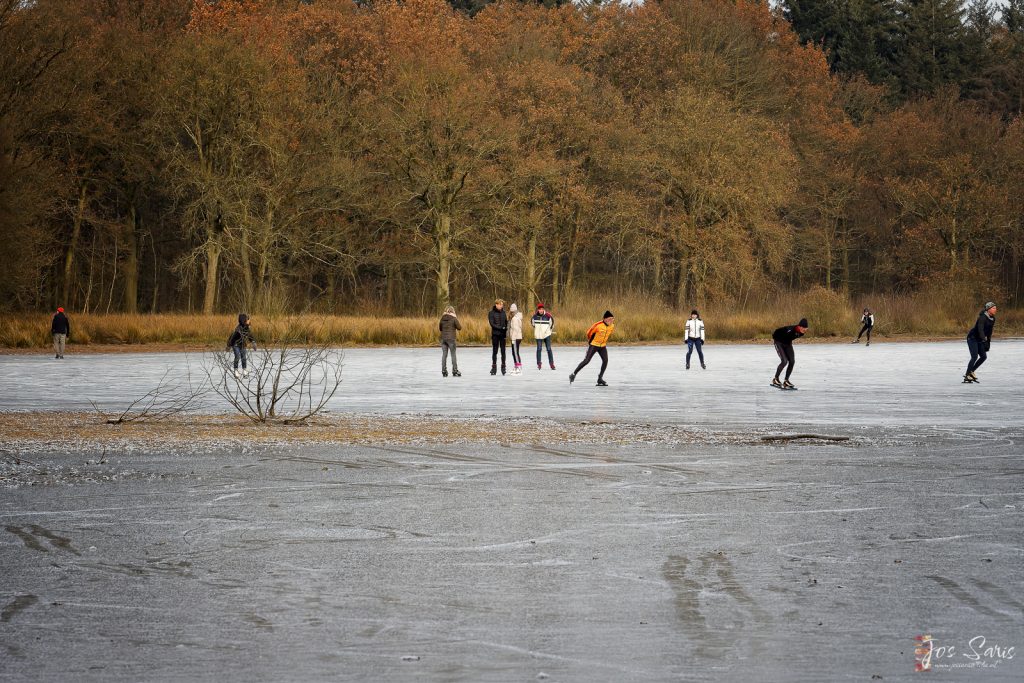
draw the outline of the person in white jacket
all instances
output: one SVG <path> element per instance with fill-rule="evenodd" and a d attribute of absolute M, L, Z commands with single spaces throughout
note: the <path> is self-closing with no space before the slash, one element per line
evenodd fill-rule
<path fill-rule="evenodd" d="M 686 370 L 690 369 L 690 360 L 695 346 L 699 357 L 702 369 L 706 369 L 702 348 L 705 338 L 705 328 L 704 323 L 700 317 L 698 311 L 695 309 L 691 311 L 690 318 L 686 323 L 685 339 L 688 349 L 686 356 Z"/>
<path fill-rule="evenodd" d="M 536 358 L 538 371 L 542 369 L 542 349 L 546 346 L 550 369 L 555 371 L 551 342 L 551 337 L 554 331 L 554 318 L 546 309 L 544 303 L 537 303 L 536 314 L 532 317 L 531 322 L 533 329 L 533 333 L 537 346 Z"/>
<path fill-rule="evenodd" d="M 522 365 L 520 352 L 520 348 L 523 337 L 523 317 L 521 312 L 519 311 L 516 303 L 512 303 L 509 310 L 510 315 L 508 331 L 509 338 L 514 364 L 513 374 L 516 375 L 522 374 Z"/>

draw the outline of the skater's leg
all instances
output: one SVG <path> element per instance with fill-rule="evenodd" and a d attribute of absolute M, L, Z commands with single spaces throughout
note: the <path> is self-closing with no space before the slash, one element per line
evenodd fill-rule
<path fill-rule="evenodd" d="M 457 342 L 454 340 L 448 342 L 451 354 L 452 369 L 453 373 L 459 373 L 457 361 L 456 352 Z"/>
<path fill-rule="evenodd" d="M 545 340 L 541 339 L 536 339 L 536 361 L 539 367 L 542 363 L 542 351 L 543 345 Z"/>
<path fill-rule="evenodd" d="M 856 340 L 859 342 L 863 334 L 870 329 L 865 323 L 860 330 L 857 336 Z M 869 336 L 870 338 L 870 334 L 869 332 Z"/>
<path fill-rule="evenodd" d="M 503 369 L 506 365 L 506 338 L 507 337 L 503 336 L 499 338 L 501 357 L 501 363 Z"/>
<path fill-rule="evenodd" d="M 236 347 L 239 351 L 243 373 L 247 368 L 247 349 L 244 345 L 240 347 Z"/>
<path fill-rule="evenodd" d="M 444 340 L 441 341 L 442 355 L 442 373 L 447 373 L 447 359 L 449 351 L 449 342 Z"/>
<path fill-rule="evenodd" d="M 787 355 L 782 345 L 778 343 L 775 343 L 775 348 L 781 361 L 777 367 L 775 375 L 775 379 L 779 379 L 781 373 L 789 362 Z"/>
<path fill-rule="evenodd" d="M 978 361 L 980 354 L 980 346 L 976 339 L 968 338 L 967 341 L 971 358 L 967 368 L 966 374 L 973 372 L 980 363 Z"/>
<path fill-rule="evenodd" d="M 982 344 L 978 344 L 978 359 L 974 366 L 974 370 L 977 370 L 987 359 L 987 353 L 981 345 Z"/>
<path fill-rule="evenodd" d="M 492 335 L 492 367 L 496 366 L 497 362 L 498 348 L 501 341 L 500 337 L 496 335 Z"/>
<path fill-rule="evenodd" d="M 685 360 L 686 360 L 686 366 L 689 367 L 692 353 L 694 346 L 694 340 L 688 339 L 686 342 L 688 348 Z"/>
<path fill-rule="evenodd" d="M 693 341 L 694 342 L 700 361 L 703 367 L 705 362 L 702 350 L 703 341 L 699 339 Z"/>
<path fill-rule="evenodd" d="M 520 348 L 521 340 L 513 340 L 511 343 L 511 348 L 513 359 L 514 364 L 519 365 L 521 362 Z"/>
<path fill-rule="evenodd" d="M 871 340 L 872 327 L 868 326 L 866 332 L 866 340 L 869 345 Z"/>
<path fill-rule="evenodd" d="M 61 358 L 64 358 L 65 352 L 66 343 L 67 335 L 63 333 L 59 335 L 59 340 L 60 354 Z"/>
<path fill-rule="evenodd" d="M 241 350 L 237 345 L 232 347 L 234 358 L 233 369 L 237 371 L 239 367 L 239 363 L 241 356 Z"/>
<path fill-rule="evenodd" d="M 595 346 L 589 345 L 584 359 L 576 368 L 572 374 L 577 375 L 581 369 L 588 365 L 597 349 Z"/>
<path fill-rule="evenodd" d="M 601 356 L 602 362 L 598 378 L 598 382 L 602 381 L 603 377 L 608 365 L 608 355 L 606 346 L 597 348 L 597 353 Z"/>
<path fill-rule="evenodd" d="M 550 338 L 545 338 L 544 342 L 546 346 L 547 355 L 550 365 L 553 366 L 554 364 L 551 340 Z"/>
<path fill-rule="evenodd" d="M 792 344 L 786 348 L 786 353 L 788 364 L 786 371 L 785 380 L 787 381 L 789 380 L 795 366 L 795 353 Z"/>

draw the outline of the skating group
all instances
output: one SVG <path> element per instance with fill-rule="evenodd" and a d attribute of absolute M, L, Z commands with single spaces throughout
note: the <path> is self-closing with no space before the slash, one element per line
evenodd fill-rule
<path fill-rule="evenodd" d="M 497 299 L 488 314 L 492 345 L 491 375 L 496 375 L 500 369 L 502 376 L 507 373 L 506 348 L 511 347 L 514 375 L 521 375 L 523 365 L 520 349 L 523 337 L 523 314 L 513 302 L 506 313 L 503 299 Z M 991 342 L 997 308 L 994 302 L 988 301 L 966 336 L 970 357 L 963 383 L 978 383 L 976 371 L 986 361 Z M 794 341 L 804 335 L 810 326 L 805 317 L 796 324 L 777 328 L 771 336 L 780 361 L 770 385 L 779 389 L 794 390 L 791 378 L 795 363 Z M 602 359 L 596 386 L 607 387 L 604 375 L 608 365 L 608 342 L 615 328 L 615 318 L 611 311 L 605 311 L 604 315 L 586 331 L 588 344 L 584 358 L 569 376 L 570 385 L 575 381 L 579 372 L 589 364 L 596 354 Z M 541 302 L 530 321 L 536 343 L 537 370 L 543 370 L 544 351 L 551 371 L 556 370 L 550 337 L 555 333 L 555 319 Z M 233 371 L 237 378 L 248 375 L 247 348 L 257 349 L 248 314 L 240 313 L 238 323 L 227 341 L 227 347 L 234 355 Z M 451 355 L 453 377 L 461 377 L 456 357 L 457 333 L 463 328 L 453 307 L 448 306 L 439 320 L 442 355 L 442 375 L 448 378 L 447 359 Z M 685 324 L 684 340 L 688 348 L 685 358 L 685 367 L 689 371 L 692 353 L 696 349 L 702 369 L 707 369 L 702 347 L 705 341 L 705 326 L 697 310 L 693 310 Z M 56 359 L 64 359 L 66 341 L 70 335 L 70 323 L 63 308 L 58 308 L 52 320 L 51 329 Z M 853 343 L 859 343 L 865 332 L 868 346 L 875 321 L 873 313 L 865 307 L 861 319 L 862 327 Z"/>
<path fill-rule="evenodd" d="M 521 375 L 523 365 L 520 350 L 523 339 L 523 314 L 513 302 L 506 313 L 504 300 L 498 298 L 487 315 L 491 331 L 492 349 L 490 375 L 497 375 L 499 368 L 502 375 L 507 374 L 506 347 L 510 345 L 513 364 L 512 375 Z M 780 361 L 770 385 L 781 390 L 796 390 L 791 378 L 795 364 L 794 342 L 809 330 L 809 321 L 803 317 L 797 324 L 777 328 L 772 334 L 773 343 Z M 987 358 L 997 309 L 995 303 L 988 301 L 966 336 L 971 358 L 962 382 L 967 383 L 979 382 L 975 372 Z M 588 344 L 584 358 L 569 376 L 570 385 L 597 354 L 602 359 L 596 386 L 607 387 L 604 375 L 608 365 L 608 342 L 615 328 L 615 318 L 611 311 L 605 311 L 604 315 L 586 331 Z M 550 340 L 555 331 L 555 319 L 541 302 L 530 321 L 537 346 L 536 357 L 537 369 L 542 371 L 544 349 L 551 371 L 556 369 Z M 442 352 L 442 375 L 448 378 L 447 359 L 451 353 L 453 376 L 461 376 L 456 360 L 457 333 L 462 327 L 454 308 L 448 305 L 439 322 Z M 705 325 L 697 310 L 692 310 L 684 329 L 684 341 L 687 346 L 685 369 L 690 370 L 692 353 L 696 349 L 702 370 L 707 368 L 702 348 L 705 341 Z M 875 317 L 870 309 L 864 308 L 861 317 L 861 328 L 853 344 L 858 344 L 866 334 L 866 345 L 870 346 Z"/>

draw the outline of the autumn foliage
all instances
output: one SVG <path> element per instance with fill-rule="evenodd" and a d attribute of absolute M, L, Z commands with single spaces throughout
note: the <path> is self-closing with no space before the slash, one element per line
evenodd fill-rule
<path fill-rule="evenodd" d="M 34 310 L 57 304 L 85 312 L 230 311 L 431 314 L 445 304 L 474 305 L 494 296 L 558 306 L 585 292 L 641 295 L 680 310 L 705 304 L 754 308 L 812 288 L 868 299 L 872 293 L 957 294 L 972 307 L 987 298 L 1016 300 L 1024 289 L 1024 122 L 947 92 L 894 104 L 881 87 L 833 75 L 819 46 L 802 43 L 781 14 L 749 0 L 668 0 L 637 5 L 495 3 L 470 16 L 441 0 L 288 2 L 283 0 L 80 0 L 0 1 L 0 254 L 5 272 L 0 291 L 8 309 Z"/>

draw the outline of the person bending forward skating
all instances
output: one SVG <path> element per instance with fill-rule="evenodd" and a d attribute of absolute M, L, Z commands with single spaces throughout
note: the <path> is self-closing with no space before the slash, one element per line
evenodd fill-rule
<path fill-rule="evenodd" d="M 461 374 L 458 369 L 456 354 L 456 346 L 457 332 L 462 329 L 453 306 L 447 306 L 439 322 L 439 329 L 441 338 L 442 356 L 442 377 L 448 377 L 447 364 L 447 357 L 450 351 L 452 363 L 453 377 L 460 377 Z"/>
<path fill-rule="evenodd" d="M 614 330 L 614 316 L 610 311 L 606 311 L 602 319 L 590 327 L 587 333 L 588 345 L 586 356 L 569 377 L 570 385 L 574 382 L 577 375 L 591 360 L 595 353 L 601 357 L 602 363 L 597 382 L 597 386 L 608 386 L 603 377 L 608 364 L 607 344 L 609 338 Z"/>
<path fill-rule="evenodd" d="M 871 339 L 871 335 L 874 323 L 874 317 L 872 312 L 868 308 L 864 308 L 861 319 L 862 327 L 859 332 L 856 339 L 853 343 L 859 343 L 862 335 L 866 332 L 867 336 L 867 341 L 866 345 L 870 347 Z"/>
<path fill-rule="evenodd" d="M 542 369 L 542 348 L 546 347 L 550 367 L 551 371 L 556 369 L 554 363 L 551 342 L 551 337 L 554 331 L 554 318 L 546 309 L 543 303 L 537 304 L 537 310 L 531 321 L 534 336 L 537 346 L 536 358 L 538 371 Z"/>
<path fill-rule="evenodd" d="M 979 381 L 974 372 L 987 360 L 987 354 L 990 349 L 992 335 L 997 309 L 995 302 L 987 302 L 976 322 L 967 335 L 967 341 L 971 357 L 964 378 L 964 383 L 975 383 Z"/>
<path fill-rule="evenodd" d="M 506 341 L 508 326 L 508 320 L 504 309 L 505 301 L 498 298 L 488 315 L 488 321 L 491 328 L 492 344 L 492 363 L 490 374 L 496 376 L 497 368 L 497 357 L 500 348 L 502 376 L 506 374 Z"/>
<path fill-rule="evenodd" d="M 706 369 L 702 348 L 705 338 L 705 328 L 704 323 L 700 317 L 698 311 L 695 309 L 691 311 L 690 319 L 686 322 L 686 336 L 685 341 L 688 349 L 686 356 L 686 369 L 690 370 L 690 363 L 692 352 L 696 348 L 700 361 L 702 369 Z"/>
<path fill-rule="evenodd" d="M 808 328 L 808 321 L 804 317 L 797 325 L 781 327 L 775 330 L 772 336 L 775 348 L 780 359 L 774 378 L 771 382 L 772 386 L 788 389 L 792 389 L 796 387 L 789 381 L 795 365 L 795 357 L 793 343 L 796 339 L 802 337 Z M 785 381 L 780 383 L 780 375 L 783 369 L 786 369 Z"/>

